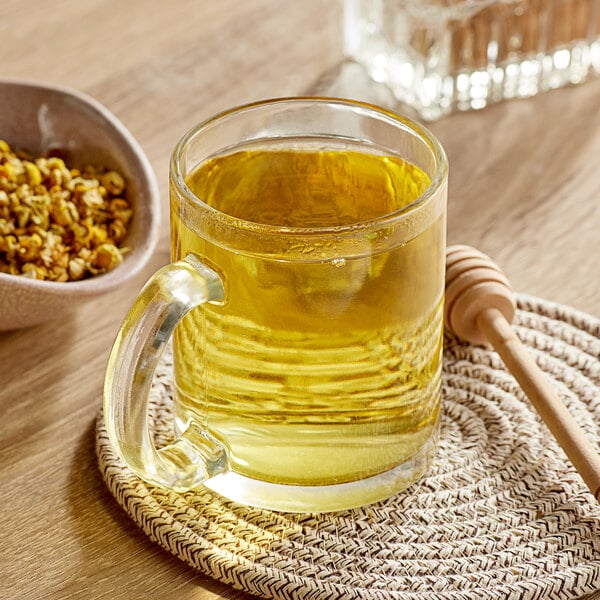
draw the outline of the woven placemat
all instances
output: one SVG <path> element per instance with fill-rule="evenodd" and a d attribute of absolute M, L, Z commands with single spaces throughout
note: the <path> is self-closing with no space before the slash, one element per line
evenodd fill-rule
<path fill-rule="evenodd" d="M 310 600 L 354 599 L 385 600 L 575 599 L 600 591 L 600 508 L 493 351 L 462 344 L 448 337 L 445 348 L 443 417 L 439 452 L 428 475 L 401 494 L 365 508 L 321 515 L 280 513 L 246 507 L 227 501 L 207 489 L 178 495 L 141 482 L 120 460 L 108 439 L 101 414 L 97 426 L 97 450 L 101 472 L 114 497 L 150 538 L 196 569 L 227 584 L 263 598 Z M 519 295 L 514 327 L 587 435 L 600 448 L 600 319 L 529 296 Z M 151 420 L 159 446 L 171 435 L 170 354 L 166 354 L 157 373 L 153 391 Z"/>

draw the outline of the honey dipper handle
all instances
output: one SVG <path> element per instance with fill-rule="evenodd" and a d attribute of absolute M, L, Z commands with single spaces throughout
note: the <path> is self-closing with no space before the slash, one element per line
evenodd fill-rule
<path fill-rule="evenodd" d="M 600 501 L 600 456 L 558 396 L 554 391 L 537 365 L 514 332 L 501 311 L 493 307 L 482 309 L 477 318 L 477 324 L 504 362 L 508 369 L 515 378 L 541 417 L 598 501 Z"/>

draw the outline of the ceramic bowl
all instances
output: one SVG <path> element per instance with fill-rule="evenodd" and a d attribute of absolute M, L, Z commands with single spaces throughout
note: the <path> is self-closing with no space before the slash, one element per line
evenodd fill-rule
<path fill-rule="evenodd" d="M 134 208 L 134 215 L 125 245 L 130 248 L 122 263 L 107 273 L 79 281 L 53 282 L 0 273 L 0 330 L 14 329 L 37 324 L 60 316 L 100 296 L 111 292 L 135 276 L 147 262 L 155 247 L 158 236 L 160 213 L 159 194 L 155 175 L 144 152 L 128 130 L 110 111 L 92 98 L 75 90 L 29 81 L 0 79 L 0 136 L 14 148 L 25 150 L 37 156 L 58 151 L 69 166 L 80 167 L 89 164 L 117 170 L 126 177 L 129 198 Z"/>

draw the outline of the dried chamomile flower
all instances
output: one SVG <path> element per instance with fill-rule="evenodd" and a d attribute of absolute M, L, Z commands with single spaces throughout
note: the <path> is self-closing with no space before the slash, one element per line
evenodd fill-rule
<path fill-rule="evenodd" d="M 127 249 L 123 246 L 133 214 L 133 209 L 126 197 L 126 179 L 117 171 L 88 166 L 81 170 L 68 167 L 60 157 L 55 156 L 35 158 L 24 153 L 14 151 L 6 141 L 0 139 L 0 272 L 51 281 L 75 281 L 107 272 L 122 262 Z"/>

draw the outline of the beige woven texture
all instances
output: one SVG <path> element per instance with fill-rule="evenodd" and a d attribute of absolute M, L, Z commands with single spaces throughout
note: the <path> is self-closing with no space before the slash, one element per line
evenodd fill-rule
<path fill-rule="evenodd" d="M 600 508 L 494 351 L 447 339 L 445 347 L 443 421 L 438 455 L 428 475 L 406 491 L 387 500 L 361 509 L 319 515 L 278 513 L 236 505 L 203 488 L 195 493 L 175 494 L 143 483 L 122 463 L 108 439 L 101 414 L 98 419 L 97 448 L 100 469 L 111 492 L 134 521 L 153 540 L 197 570 L 234 587 L 264 598 L 311 600 L 355 599 L 406 600 L 557 599 L 600 598 L 600 541 Z M 519 295 L 514 328 L 585 432 L 600 450 L 600 319 L 529 296 Z M 150 423 L 159 446 L 172 436 L 170 372 L 172 355 L 165 353 L 154 382 Z"/>

